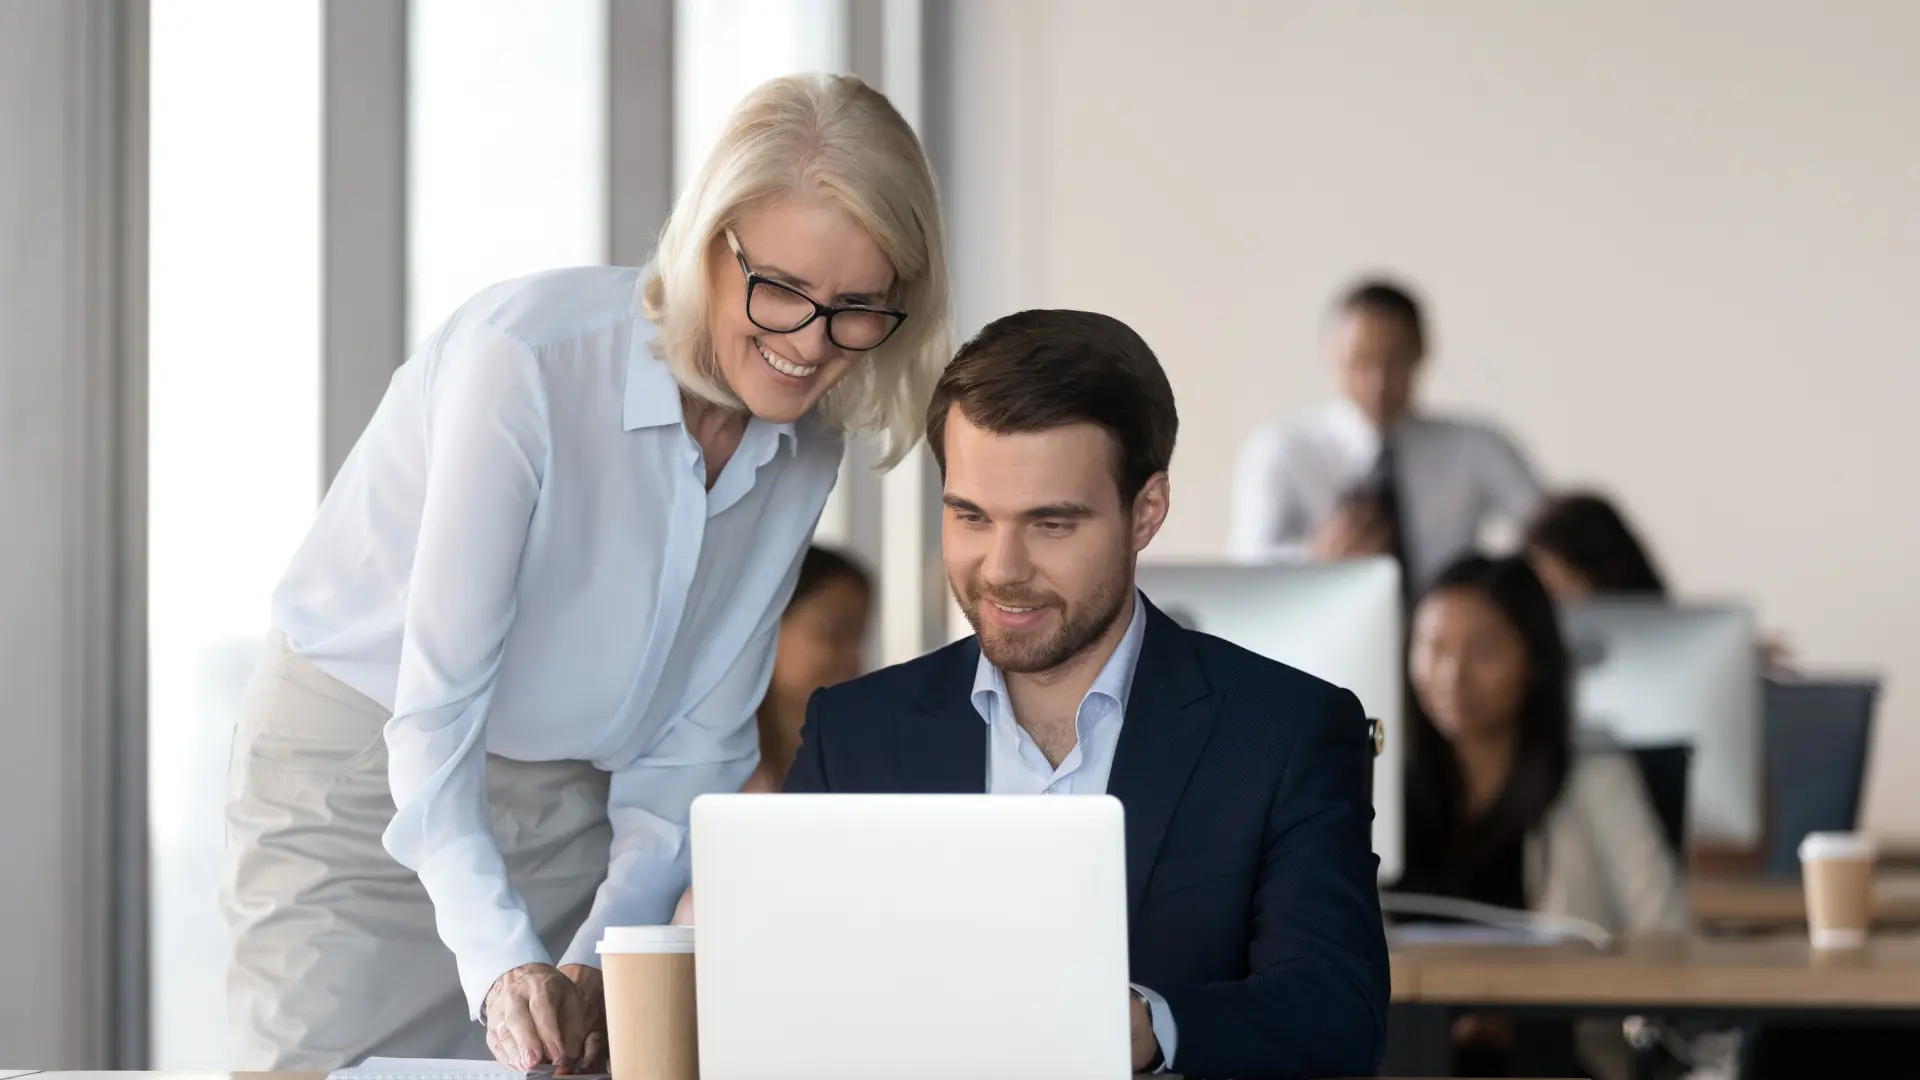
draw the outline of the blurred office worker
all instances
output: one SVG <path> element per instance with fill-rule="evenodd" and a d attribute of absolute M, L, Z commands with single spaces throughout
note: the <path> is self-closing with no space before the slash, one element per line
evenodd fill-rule
<path fill-rule="evenodd" d="M 1295 420 L 1258 429 L 1244 446 L 1233 481 L 1229 548 L 1238 559 L 1340 559 L 1391 553 L 1400 560 L 1411 595 L 1457 557 L 1473 549 L 1489 525 L 1520 525 L 1540 498 L 1540 487 L 1523 453 L 1501 432 L 1477 422 L 1423 414 L 1414 400 L 1428 344 L 1423 315 L 1410 293 L 1389 282 L 1373 281 L 1355 286 L 1339 302 L 1326 339 L 1339 373 L 1341 397 Z"/>
<path fill-rule="evenodd" d="M 928 389 L 951 350 L 942 220 L 930 167 L 913 132 L 885 98 L 852 77 L 775 79 L 747 96 L 674 210 L 650 267 L 567 269 L 494 286 L 467 301 L 400 370 L 275 593 L 270 651 L 250 688 L 230 767 L 226 907 L 234 936 L 229 978 L 233 1069 L 322 1070 L 371 1054 L 494 1056 L 513 1066 L 604 1067 L 604 1025 L 595 944 L 608 923 L 665 923 L 688 881 L 687 809 L 699 793 L 738 790 L 757 765 L 756 713 L 768 684 L 782 615 L 851 431 L 885 432 L 895 461 L 914 443 Z"/>
<path fill-rule="evenodd" d="M 1370 840 L 1370 744 L 1360 703 L 1351 693 L 1215 638 L 1184 630 L 1135 591 L 1135 563 L 1168 514 L 1177 415 L 1170 385 L 1149 346 L 1118 320 L 1082 311 L 1028 311 L 995 321 L 964 346 L 940 380 L 927 414 L 927 438 L 944 475 L 942 549 L 950 585 L 976 634 L 930 655 L 815 694 L 787 792 L 1113 794 L 1125 807 L 1135 1068 L 1198 1077 L 1372 1075 L 1383 1051 L 1389 976 Z"/>
<path fill-rule="evenodd" d="M 1639 534 L 1610 499 L 1594 492 L 1578 491 L 1553 496 L 1542 503 L 1525 526 L 1522 539 L 1523 552 L 1555 600 L 1562 604 L 1577 604 L 1596 599 L 1635 599 L 1665 601 L 1673 599 L 1668 583 Z M 1771 676 L 1793 676 L 1791 652 L 1783 636 L 1768 633 L 1758 645 L 1762 668 Z"/>
<path fill-rule="evenodd" d="M 1413 611 L 1409 668 L 1415 700 L 1405 802 L 1406 868 L 1396 890 L 1578 918 L 1615 934 L 1683 930 L 1689 919 L 1677 855 L 1664 836 L 1634 758 L 1623 752 L 1573 752 L 1571 665 L 1552 599 L 1525 559 L 1470 556 L 1444 570 Z M 1620 1054 L 1617 1023 L 1608 1046 L 1583 1037 L 1589 1067 L 1607 1071 L 1593 1056 Z M 1501 1049 L 1477 1044 L 1496 1036 L 1467 1022 L 1456 1033 L 1473 1050 Z"/>
<path fill-rule="evenodd" d="M 1561 603 L 1578 603 L 1598 596 L 1668 598 L 1668 585 L 1639 536 L 1609 499 L 1591 492 L 1571 492 L 1546 499 L 1526 524 L 1522 540 L 1524 553 L 1553 597 Z"/>
<path fill-rule="evenodd" d="M 1406 871 L 1400 889 L 1577 917 L 1616 933 L 1683 928 L 1688 917 L 1676 857 L 1664 837 L 1635 763 L 1625 752 L 1573 752 L 1571 665 L 1551 597 L 1524 559 L 1471 556 L 1446 569 L 1414 610 L 1409 667 L 1416 700 L 1408 778 Z"/>
<path fill-rule="evenodd" d="M 799 746 L 807 702 L 816 690 L 850 680 L 863 673 L 864 646 L 873 600 L 873 583 L 865 570 L 845 555 L 816 545 L 805 553 L 794 592 L 781 619 L 771 684 L 756 714 L 761 760 L 742 790 L 770 793 L 781 789 Z"/>

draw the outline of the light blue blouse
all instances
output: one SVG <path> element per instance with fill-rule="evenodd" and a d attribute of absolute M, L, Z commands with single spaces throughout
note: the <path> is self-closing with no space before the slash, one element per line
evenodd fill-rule
<path fill-rule="evenodd" d="M 384 835 L 385 847 L 423 880 L 475 1015 L 497 976 L 526 962 L 550 962 L 496 847 L 486 803 L 485 754 L 532 761 L 585 760 L 611 772 L 612 864 L 562 963 L 595 962 L 594 946 L 606 925 L 666 923 L 688 879 L 687 810 L 697 794 L 738 788 L 758 762 L 754 714 L 770 678 L 778 621 L 842 458 L 842 438 L 811 417 L 790 425 L 753 420 L 710 492 L 701 449 L 684 428 L 678 385 L 653 351 L 654 329 L 640 313 L 634 268 L 564 270 L 497 285 L 473 297 L 399 369 L 372 422 L 349 457 L 273 598 L 273 622 L 300 655 L 394 713 L 385 730 L 396 815 Z"/>

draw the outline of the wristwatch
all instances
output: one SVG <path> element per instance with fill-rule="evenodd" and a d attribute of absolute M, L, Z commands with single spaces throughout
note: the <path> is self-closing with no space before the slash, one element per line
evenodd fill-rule
<path fill-rule="evenodd" d="M 1152 1055 L 1145 1069 L 1146 1074 L 1157 1073 L 1165 1066 L 1164 1049 L 1158 1044 L 1157 1032 L 1154 1036 L 1154 1047 Z M 1137 1002 L 1147 1011 L 1149 1018 L 1149 1029 L 1151 1034 L 1153 1014 L 1151 1001 L 1138 988 L 1129 986 L 1131 998 Z"/>

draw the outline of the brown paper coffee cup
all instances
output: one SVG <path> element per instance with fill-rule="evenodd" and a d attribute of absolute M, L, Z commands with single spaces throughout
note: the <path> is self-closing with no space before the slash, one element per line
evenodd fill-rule
<path fill-rule="evenodd" d="M 698 1080 L 697 1033 L 695 1003 L 695 934 L 692 926 L 609 927 L 597 947 L 603 966 L 611 1074 L 614 1080 Z"/>
<path fill-rule="evenodd" d="M 1817 949 L 1860 948 L 1866 943 L 1872 923 L 1872 901 L 1878 849 L 1871 838 L 1857 833 L 1812 833 L 1805 837 L 1799 848 L 1807 909 L 1810 944 Z"/>

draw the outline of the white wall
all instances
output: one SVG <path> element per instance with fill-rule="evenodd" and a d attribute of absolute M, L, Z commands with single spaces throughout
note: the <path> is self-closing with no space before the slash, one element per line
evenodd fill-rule
<path fill-rule="evenodd" d="M 959 277 L 975 287 L 965 323 L 1031 305 L 1089 307 L 1127 318 L 1155 346 L 1171 371 L 1184 422 L 1173 478 L 1175 510 L 1155 554 L 1222 554 L 1230 468 L 1249 429 L 1318 401 L 1331 387 L 1316 341 L 1324 304 L 1352 275 L 1379 267 L 1405 273 L 1429 298 L 1438 338 L 1429 399 L 1497 417 L 1520 437 L 1554 481 L 1605 483 L 1622 497 L 1687 595 L 1751 597 L 1811 667 L 1879 668 L 1890 675 L 1867 817 L 1880 831 L 1920 835 L 1920 791 L 1894 781 L 1920 744 L 1920 510 L 1910 466 L 1920 458 L 1920 70 L 1920 6 L 1901 0 L 1818 5 L 1779 0 L 1419 3 L 975 0 L 954 5 L 954 32 L 959 180 L 950 184 Z"/>

